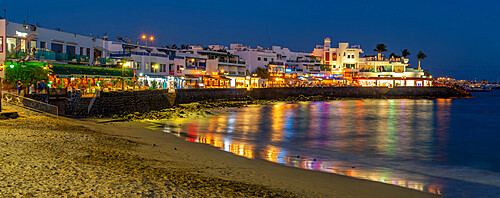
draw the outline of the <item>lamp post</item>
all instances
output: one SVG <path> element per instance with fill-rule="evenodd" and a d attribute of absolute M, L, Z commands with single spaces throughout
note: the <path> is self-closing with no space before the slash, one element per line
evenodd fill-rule
<path fill-rule="evenodd" d="M 139 39 L 145 40 L 146 42 L 146 46 L 147 44 L 147 39 L 146 41 L 147 36 L 146 35 L 142 35 L 142 36 L 137 38 L 137 45 L 139 45 Z"/>
<path fill-rule="evenodd" d="M 154 71 L 153 73 L 155 74 L 156 73 L 156 69 L 158 69 L 158 64 L 154 64 L 156 65 L 153 65 Z"/>
<path fill-rule="evenodd" d="M 153 36 L 149 36 L 149 39 L 148 36 L 143 34 L 143 35 L 140 36 L 142 37 L 138 37 L 137 40 L 137 45 L 139 45 L 139 39 L 141 39 L 145 41 L 145 42 L 146 47 L 148 43 L 148 39 L 151 43 L 153 42 L 155 38 Z"/>
<path fill-rule="evenodd" d="M 151 35 L 149 39 L 151 43 L 151 46 L 154 40 L 154 37 L 152 36 Z M 147 42 L 146 40 L 146 44 L 147 46 Z"/>

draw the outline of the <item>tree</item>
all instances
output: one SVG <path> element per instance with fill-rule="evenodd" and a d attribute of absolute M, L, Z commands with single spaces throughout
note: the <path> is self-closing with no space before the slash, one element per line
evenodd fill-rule
<path fill-rule="evenodd" d="M 376 52 L 378 52 L 378 60 L 381 60 L 381 53 L 387 51 L 386 46 L 385 44 L 377 44 L 376 49 L 373 50 Z"/>
<path fill-rule="evenodd" d="M 175 44 L 173 44 L 171 48 L 174 49 L 178 49 L 177 45 Z"/>
<path fill-rule="evenodd" d="M 402 56 L 404 58 L 405 58 L 410 55 L 412 54 L 407 50 L 409 49 L 403 49 L 405 50 L 401 50 Z"/>
<path fill-rule="evenodd" d="M 266 68 L 258 67 L 252 72 L 252 74 L 256 74 L 259 77 L 265 79 L 269 78 L 269 74 L 267 69 Z"/>
<path fill-rule="evenodd" d="M 393 58 L 397 58 L 397 55 L 394 53 L 392 53 L 388 56 L 392 59 Z"/>
<path fill-rule="evenodd" d="M 9 64 L 9 67 L 5 67 L 5 81 L 15 84 L 18 80 L 22 82 L 25 86 L 29 86 L 30 83 L 35 84 L 39 81 L 44 80 L 48 81 L 48 76 L 46 75 L 50 72 L 48 67 L 36 64 L 18 63 L 11 63 L 12 67 Z"/>
<path fill-rule="evenodd" d="M 422 51 L 419 51 L 417 55 L 418 61 L 419 59 L 419 64 L 418 68 L 420 71 L 421 67 L 421 60 L 425 59 L 427 57 L 426 53 L 425 55 Z"/>

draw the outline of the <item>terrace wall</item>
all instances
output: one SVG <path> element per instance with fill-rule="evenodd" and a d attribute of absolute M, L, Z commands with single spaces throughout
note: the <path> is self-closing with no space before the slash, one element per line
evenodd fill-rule
<path fill-rule="evenodd" d="M 177 89 L 176 92 L 174 105 L 190 103 L 199 101 L 214 100 L 222 100 L 220 99 L 229 100 L 239 100 L 247 98 L 247 93 L 246 89 L 232 89 L 228 88 L 226 89 Z"/>
<path fill-rule="evenodd" d="M 86 116 L 107 115 L 138 112 L 145 112 L 155 110 L 159 110 L 172 107 L 168 99 L 168 90 L 148 90 L 146 91 L 122 92 L 101 92 L 99 96 L 95 99 L 89 113 L 88 108 L 92 98 L 82 98 L 80 92 L 69 92 L 66 102 L 66 115 L 71 116 Z"/>

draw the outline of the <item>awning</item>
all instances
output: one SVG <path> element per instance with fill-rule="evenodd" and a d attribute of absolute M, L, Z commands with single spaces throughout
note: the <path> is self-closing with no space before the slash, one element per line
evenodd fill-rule
<path fill-rule="evenodd" d="M 204 77 L 214 79 L 221 80 L 230 80 L 232 79 L 222 76 L 206 76 Z"/>
<path fill-rule="evenodd" d="M 115 78 L 127 78 L 131 79 L 134 75 L 132 69 L 127 69 L 109 68 L 103 67 L 85 66 L 65 64 L 54 64 L 51 68 L 53 74 L 62 77 L 81 77 L 85 76 L 90 77 Z"/>

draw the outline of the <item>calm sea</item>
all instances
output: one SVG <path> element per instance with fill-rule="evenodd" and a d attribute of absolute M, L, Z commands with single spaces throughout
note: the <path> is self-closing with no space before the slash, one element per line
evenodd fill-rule
<path fill-rule="evenodd" d="M 340 101 L 285 103 L 261 106 L 252 106 L 221 113 L 219 115 L 182 124 L 174 123 L 167 124 L 163 131 L 185 137 L 187 141 L 206 143 L 232 153 L 250 158 L 258 158 L 295 167 L 333 173 L 386 183 L 443 195 L 447 197 L 500 197 L 500 90 L 494 90 L 488 93 L 474 93 L 475 98 L 461 99 L 414 100 L 410 99 L 388 99 L 338 100 Z"/>

